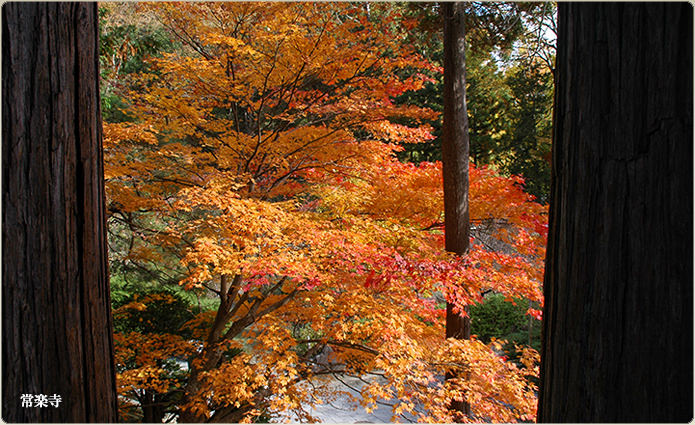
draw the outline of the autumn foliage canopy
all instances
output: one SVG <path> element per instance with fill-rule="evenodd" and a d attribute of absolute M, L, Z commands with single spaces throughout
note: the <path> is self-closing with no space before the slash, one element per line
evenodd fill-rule
<path fill-rule="evenodd" d="M 187 290 L 215 299 L 214 308 L 198 312 L 177 329 L 116 333 L 119 394 L 143 405 L 169 393 L 181 421 L 252 421 L 290 411 L 308 421 L 307 407 L 330 398 L 321 377 L 334 374 L 366 377 L 361 399 L 367 410 L 383 399 L 393 404 L 394 421 L 404 417 L 433 422 L 451 422 L 450 400 L 465 398 L 473 409 L 469 421 L 525 421 L 535 419 L 535 387 L 529 378 L 537 373 L 533 350 L 525 350 L 520 363 L 501 357 L 498 342 L 444 339 L 444 307 L 446 299 L 460 309 L 480 301 L 487 290 L 541 304 L 542 265 L 546 234 L 545 208 L 524 193 L 521 178 L 500 176 L 492 168 L 470 166 L 470 213 L 474 236 L 470 252 L 463 258 L 444 252 L 441 163 L 400 163 L 395 156 L 403 143 L 424 143 L 434 138 L 425 122 L 438 116 L 432 110 L 396 101 L 402 93 L 420 89 L 438 69 L 417 55 L 403 40 L 408 21 L 395 12 L 370 20 L 363 7 L 347 3 L 142 3 L 141 12 L 155 16 L 182 48 L 150 59 L 146 70 L 121 83 L 130 120 L 105 125 L 105 155 L 109 221 L 128 237 L 127 249 L 112 253 L 116 260 L 151 265 L 166 271 Z M 115 317 L 135 317 L 153 306 L 177 304 L 170 294 L 152 294 L 132 300 L 115 310 Z M 173 374 L 170 359 L 185 359 L 189 368 Z M 452 370 L 460 378 L 444 382 L 443 376 Z M 133 403 L 123 402 L 124 416 Z"/>

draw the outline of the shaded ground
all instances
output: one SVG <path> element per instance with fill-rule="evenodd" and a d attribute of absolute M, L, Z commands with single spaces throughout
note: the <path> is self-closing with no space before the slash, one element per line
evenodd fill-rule
<path fill-rule="evenodd" d="M 363 407 L 359 404 L 360 396 L 358 389 L 365 385 L 363 381 L 355 377 L 340 377 L 341 382 L 335 378 L 323 378 L 322 383 L 334 390 L 350 394 L 358 400 L 357 402 L 353 401 L 347 394 L 341 394 L 333 400 L 319 405 L 312 409 L 308 409 L 308 413 L 323 423 L 390 423 L 392 416 L 391 406 L 381 404 L 377 404 L 377 408 L 371 413 L 367 413 Z M 277 419 L 278 423 L 288 418 L 292 422 L 297 422 L 297 417 L 290 412 L 285 416 Z M 405 422 L 405 418 L 400 418 L 399 422 Z"/>

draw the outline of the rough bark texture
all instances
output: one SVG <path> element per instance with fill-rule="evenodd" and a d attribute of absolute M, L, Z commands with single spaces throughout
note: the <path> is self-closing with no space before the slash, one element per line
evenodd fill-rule
<path fill-rule="evenodd" d="M 692 6 L 684 3 L 587 3 L 559 3 L 559 27 L 550 231 L 546 263 L 544 324 L 538 421 L 545 422 L 688 422 L 693 416 L 693 290 L 692 189 L 693 128 Z"/>
<path fill-rule="evenodd" d="M 442 152 L 444 204 L 445 210 L 445 250 L 464 256 L 469 250 L 469 231 L 470 226 L 468 197 L 469 193 L 469 144 L 468 123 L 465 86 L 465 8 L 463 3 L 441 3 L 441 10 L 443 21 L 443 65 L 444 71 L 443 102 Z M 470 339 L 470 318 L 454 312 L 452 304 L 447 302 L 446 319 L 446 338 Z M 451 409 L 470 415 L 470 408 L 466 403 L 454 402 Z"/>
<path fill-rule="evenodd" d="M 101 131 L 98 83 L 97 7 L 95 3 L 5 3 L 2 8 L 2 286 L 2 419 L 9 422 L 114 422 L 117 413 L 106 253 Z M 21 394 L 57 394 L 63 399 L 58 407 L 21 407 Z"/>

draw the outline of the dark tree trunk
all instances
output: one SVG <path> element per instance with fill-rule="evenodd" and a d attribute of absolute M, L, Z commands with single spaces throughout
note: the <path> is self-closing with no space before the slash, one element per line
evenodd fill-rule
<path fill-rule="evenodd" d="M 692 6 L 685 3 L 559 3 L 559 27 L 550 231 L 546 263 L 544 324 L 538 420 L 542 422 L 687 422 L 693 417 L 693 290 L 692 189 L 693 127 Z"/>
<path fill-rule="evenodd" d="M 106 253 L 101 130 L 98 83 L 97 3 L 5 3 L 2 8 L 2 273 L 2 418 L 9 422 L 114 422 L 117 414 Z M 59 407 L 21 407 L 21 394 L 61 396 Z"/>
<path fill-rule="evenodd" d="M 144 396 L 139 400 L 143 411 L 143 423 L 162 423 L 166 414 L 166 406 L 167 404 L 164 397 L 158 397 L 158 393 L 151 391 L 145 391 Z"/>
<path fill-rule="evenodd" d="M 465 47 L 464 4 L 459 2 L 440 3 L 443 22 L 443 66 L 444 70 L 442 146 L 443 181 L 445 216 L 445 250 L 464 256 L 469 249 L 469 229 L 470 225 L 468 200 L 469 184 L 469 140 L 465 85 Z M 470 317 L 455 313 L 452 304 L 448 301 L 446 313 L 446 338 L 470 339 Z M 471 410 L 467 403 L 454 401 L 451 406 L 453 410 L 469 415 Z"/>

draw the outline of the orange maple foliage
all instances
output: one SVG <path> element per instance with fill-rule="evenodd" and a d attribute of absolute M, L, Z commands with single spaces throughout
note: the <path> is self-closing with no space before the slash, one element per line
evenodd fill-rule
<path fill-rule="evenodd" d="M 544 210 L 520 189 L 521 179 L 500 177 L 492 169 L 471 167 L 471 218 L 478 230 L 470 253 L 464 259 L 443 251 L 441 169 L 440 163 L 404 164 L 394 159 L 400 142 L 421 142 L 432 139 L 428 126 L 410 127 L 391 122 L 406 117 L 414 122 L 435 116 L 427 109 L 393 103 L 394 96 L 420 88 L 427 78 L 417 70 L 433 68 L 410 50 L 399 33 L 396 12 L 377 22 L 367 19 L 362 7 L 344 3 L 143 3 L 142 13 L 151 13 L 185 45 L 185 51 L 151 59 L 149 71 L 128 82 L 131 123 L 105 124 L 106 174 L 110 219 L 128 226 L 134 238 L 120 259 L 154 264 L 181 273 L 181 284 L 190 290 L 205 289 L 220 301 L 215 311 L 203 313 L 186 325 L 194 330 L 192 340 L 156 335 L 116 335 L 117 363 L 134 365 L 118 375 L 122 396 L 132 387 L 168 392 L 174 384 L 166 380 L 157 359 L 184 356 L 190 361 L 187 382 L 175 388 L 184 394 L 180 404 L 180 421 L 246 421 L 291 410 L 301 419 L 311 420 L 305 409 L 319 399 L 324 374 L 377 375 L 381 378 L 363 388 L 363 403 L 370 410 L 378 398 L 394 401 L 394 420 L 407 413 L 423 421 L 452 422 L 447 406 L 452 398 L 467 398 L 474 413 L 467 421 L 526 421 L 535 418 L 534 386 L 525 376 L 535 374 L 531 352 L 526 352 L 523 368 L 501 358 L 493 345 L 444 338 L 443 303 L 447 299 L 461 310 L 489 290 L 542 303 L 540 285 L 546 233 Z M 332 363 L 316 360 L 326 346 L 332 347 Z M 463 378 L 444 382 L 443 375 L 454 370 Z M 125 305 L 124 310 L 148 308 L 145 302 Z"/>

